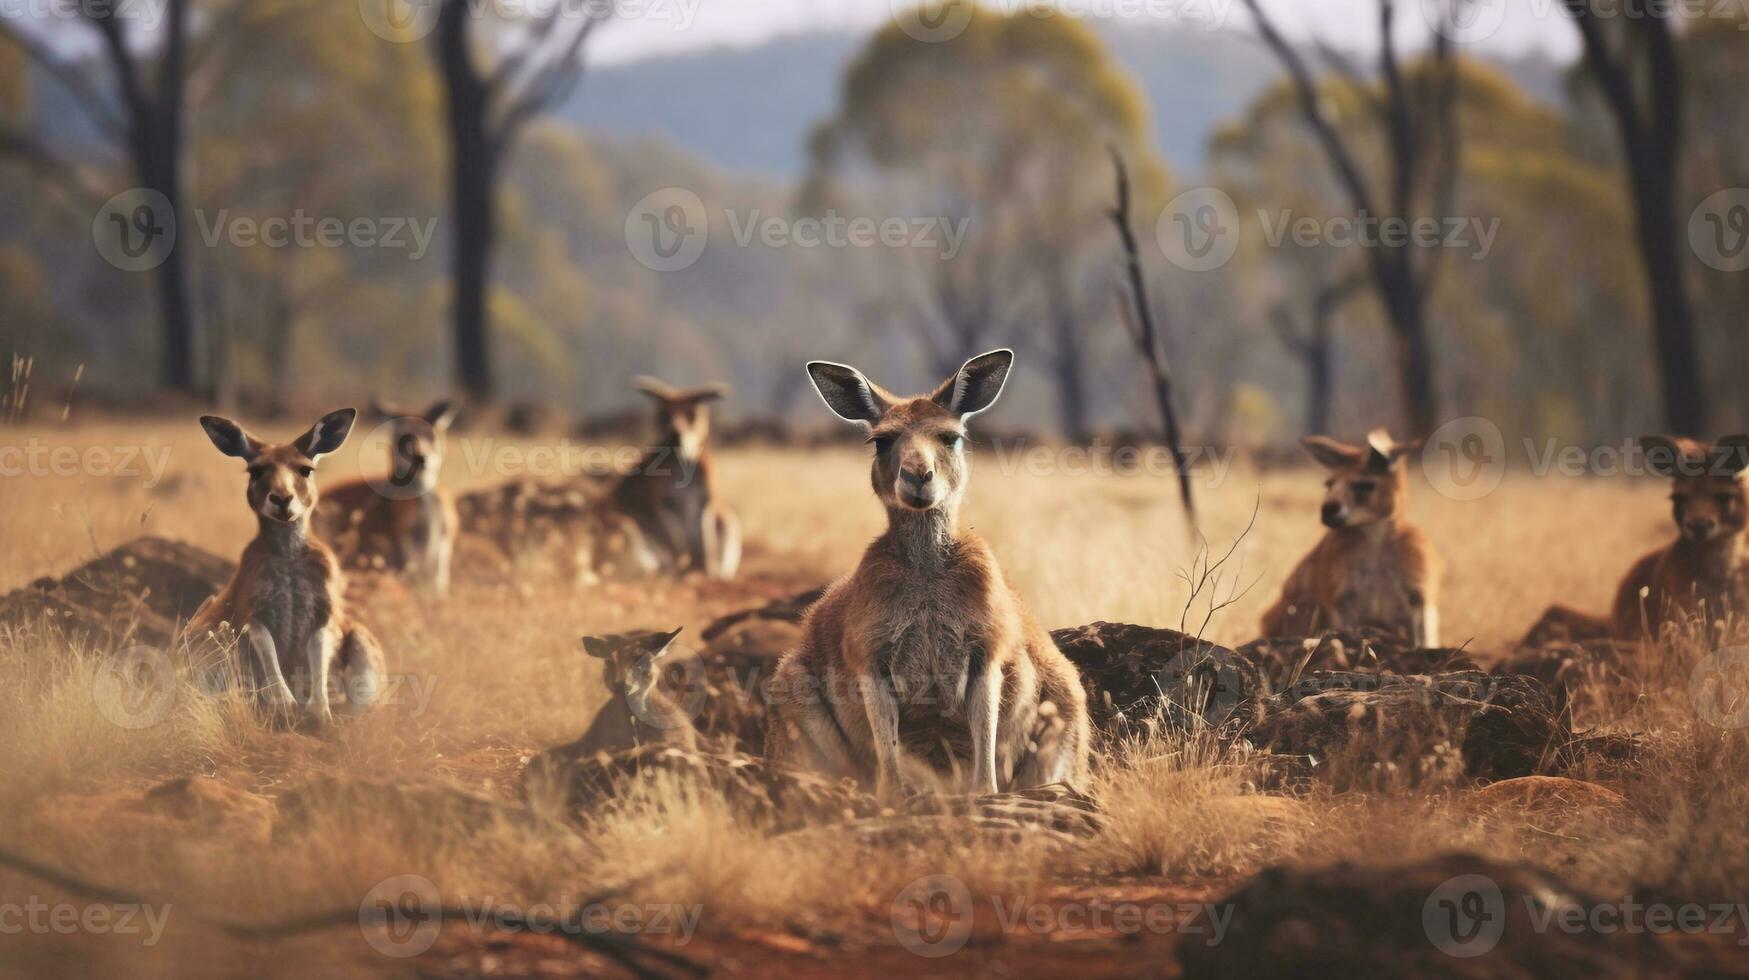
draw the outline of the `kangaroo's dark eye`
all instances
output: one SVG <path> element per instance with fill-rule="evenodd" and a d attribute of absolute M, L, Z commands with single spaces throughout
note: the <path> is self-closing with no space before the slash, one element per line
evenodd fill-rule
<path fill-rule="evenodd" d="M 1722 509 L 1729 510 L 1738 499 L 1736 495 L 1725 493 L 1715 495 L 1715 503 Z"/>
<path fill-rule="evenodd" d="M 888 452 L 894 443 L 894 438 L 889 436 L 874 436 L 867 441 L 874 446 L 877 454 L 884 454 Z"/>
<path fill-rule="evenodd" d="M 1363 499 L 1369 496 L 1376 488 L 1376 483 L 1369 481 L 1359 481 L 1351 484 L 1353 492 L 1357 498 Z"/>
<path fill-rule="evenodd" d="M 941 437 L 941 441 L 944 446 L 950 450 L 958 449 L 963 442 L 963 437 L 960 433 L 950 432 L 944 433 Z"/>
<path fill-rule="evenodd" d="M 259 480 L 265 478 L 267 471 L 266 466 L 251 466 L 247 468 L 247 472 L 251 480 Z"/>
<path fill-rule="evenodd" d="M 308 478 L 314 473 L 313 467 L 306 465 L 298 467 L 298 472 L 301 477 Z"/>

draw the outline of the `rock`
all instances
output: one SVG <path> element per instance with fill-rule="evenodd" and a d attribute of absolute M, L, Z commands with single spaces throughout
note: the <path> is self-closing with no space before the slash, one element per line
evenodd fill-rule
<path fill-rule="evenodd" d="M 1607 639 L 1593 639 L 1583 642 L 1550 643 L 1538 646 L 1522 646 L 1503 657 L 1493 665 L 1492 672 L 1498 675 L 1531 677 L 1541 682 L 1554 694 L 1558 706 L 1565 710 L 1570 705 L 1577 711 L 1600 705 L 1615 684 L 1624 678 L 1638 651 L 1635 644 Z"/>
<path fill-rule="evenodd" d="M 1187 939 L 1178 946 L 1184 976 L 1303 977 L 1622 977 L 1671 976 L 1678 972 L 1657 938 L 1642 931 L 1582 929 L 1573 931 L 1547 925 L 1575 912 L 1587 913 L 1600 904 L 1552 874 L 1528 864 L 1506 864 L 1460 853 L 1414 863 L 1380 867 L 1359 867 L 1346 863 L 1316 869 L 1274 868 L 1264 871 L 1215 907 L 1231 909 L 1226 934 L 1216 943 Z"/>
<path fill-rule="evenodd" d="M 1530 677 L 1495 677 L 1474 671 L 1408 676 L 1319 671 L 1306 674 L 1292 687 L 1266 700 L 1263 720 L 1250 729 L 1252 740 L 1279 753 L 1310 758 L 1318 775 L 1341 788 L 1380 788 L 1391 785 L 1453 782 L 1466 778 L 1501 779 L 1534 774 L 1548 767 L 1572 735 L 1547 689 Z"/>
<path fill-rule="evenodd" d="M 1109 741 L 1147 732 L 1162 720 L 1178 727 L 1221 726 L 1230 721 L 1255 721 L 1256 704 L 1269 690 L 1259 668 L 1231 650 L 1172 630 L 1098 621 L 1085 626 L 1055 630 L 1051 634 L 1058 647 L 1077 666 L 1087 693 L 1091 720 L 1098 735 Z"/>
<path fill-rule="evenodd" d="M 147 536 L 130 541 L 57 579 L 45 577 L 0 598 L 0 625 L 19 627 L 46 625 L 74 643 L 113 647 L 132 643 L 167 649 L 182 625 L 202 603 L 226 584 L 236 568 L 234 563 L 182 542 Z"/>
<path fill-rule="evenodd" d="M 1620 793 L 1598 784 L 1565 777 L 1533 775 L 1502 780 L 1468 791 L 1465 795 L 1464 802 L 1482 812 L 1506 809 L 1529 813 L 1545 813 L 1557 816 L 1565 816 L 1579 810 L 1601 810 L 1616 815 L 1625 814 L 1629 808 L 1627 800 Z"/>
<path fill-rule="evenodd" d="M 1288 686 L 1296 671 L 1338 671 L 1385 672 L 1401 674 L 1426 674 L 1478 668 L 1462 650 L 1453 648 L 1417 648 L 1394 634 L 1376 630 L 1329 631 L 1314 637 L 1282 637 L 1258 639 L 1236 649 L 1240 656 L 1258 665 L 1267 678 L 1272 691 L 1279 691 Z"/>

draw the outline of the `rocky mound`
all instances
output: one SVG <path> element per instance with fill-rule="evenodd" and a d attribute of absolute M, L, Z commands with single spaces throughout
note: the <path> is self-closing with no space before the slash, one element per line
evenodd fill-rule
<path fill-rule="evenodd" d="M 1083 626 L 1056 630 L 1051 634 L 1058 647 L 1077 666 L 1087 693 L 1091 719 L 1097 733 L 1108 740 L 1145 733 L 1161 723 L 1188 729 L 1204 725 L 1221 726 L 1230 721 L 1255 721 L 1258 702 L 1269 690 L 1262 674 L 1254 664 L 1229 649 L 1172 630 L 1117 623 L 1097 622 Z"/>
<path fill-rule="evenodd" d="M 162 648 L 168 647 L 181 625 L 210 596 L 223 587 L 235 570 L 235 563 L 182 542 L 148 536 L 135 539 L 58 578 L 44 577 L 0 598 L 0 626 L 18 628 L 48 627 L 75 643 L 113 647 L 135 643 Z"/>
<path fill-rule="evenodd" d="M 1406 674 L 1427 674 L 1478 668 L 1460 648 L 1418 648 L 1395 634 L 1374 630 L 1329 631 L 1312 637 L 1279 637 L 1258 639 L 1237 648 L 1237 654 L 1261 668 L 1268 680 L 1272 691 L 1284 690 L 1297 671 L 1350 671 Z"/>
<path fill-rule="evenodd" d="M 1391 785 L 1452 782 L 1464 779 L 1503 779 L 1534 774 L 1549 768 L 1573 736 L 1549 691 L 1532 677 L 1495 677 L 1474 670 L 1411 676 L 1317 670 L 1303 675 L 1294 686 L 1265 700 L 1262 720 L 1251 728 L 1250 738 L 1275 752 L 1310 760 L 1313 772 L 1342 788 L 1381 788 Z"/>
<path fill-rule="evenodd" d="M 1559 928 L 1564 916 L 1587 913 L 1601 904 L 1553 875 L 1526 863 L 1507 864 L 1460 853 L 1406 865 L 1368 868 L 1345 863 L 1318 869 L 1275 868 L 1265 871 L 1215 907 L 1231 909 L 1230 923 L 1220 943 L 1186 940 L 1179 947 L 1185 977 L 1523 977 L 1652 977 L 1681 975 L 1655 937 L 1642 931 Z"/>

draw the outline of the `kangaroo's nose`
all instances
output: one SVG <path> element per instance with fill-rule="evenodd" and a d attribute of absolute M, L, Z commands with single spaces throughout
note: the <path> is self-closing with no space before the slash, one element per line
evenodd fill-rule
<path fill-rule="evenodd" d="M 1321 511 L 1321 521 L 1328 526 L 1335 526 L 1341 520 L 1341 505 L 1333 501 L 1326 501 L 1323 505 Z"/>
<path fill-rule="evenodd" d="M 901 478 L 909 487 L 920 488 L 930 483 L 934 476 L 934 470 L 930 469 L 920 474 L 910 470 L 901 470 Z"/>
<path fill-rule="evenodd" d="M 288 507 L 291 500 L 290 495 L 275 493 L 269 493 L 268 498 L 269 502 L 282 509 Z"/>
<path fill-rule="evenodd" d="M 1685 522 L 1686 527 L 1693 536 L 1704 536 L 1710 534 L 1716 526 L 1716 520 L 1709 518 L 1694 518 Z"/>

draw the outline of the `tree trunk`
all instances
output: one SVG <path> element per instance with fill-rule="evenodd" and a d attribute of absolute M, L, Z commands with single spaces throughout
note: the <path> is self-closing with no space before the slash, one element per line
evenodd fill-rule
<path fill-rule="evenodd" d="M 1702 381 L 1692 313 L 1683 279 L 1683 258 L 1688 247 L 1678 226 L 1674 201 L 1674 173 L 1658 147 L 1627 148 L 1636 212 L 1637 247 L 1648 278 L 1650 310 L 1663 394 L 1666 424 L 1672 433 L 1706 439 L 1709 414 L 1705 387 Z"/>
<path fill-rule="evenodd" d="M 1065 436 L 1071 441 L 1078 443 L 1086 441 L 1089 435 L 1087 391 L 1085 373 L 1085 357 L 1081 340 L 1076 331 L 1076 319 L 1062 282 L 1053 282 L 1050 288 L 1049 313 L 1054 348 L 1053 369 L 1061 422 Z"/>
<path fill-rule="evenodd" d="M 1309 434 L 1329 434 L 1332 430 L 1332 411 L 1334 363 L 1333 344 L 1325 338 L 1312 341 L 1308 347 L 1305 359 L 1307 375 L 1306 410 L 1307 428 Z"/>
<path fill-rule="evenodd" d="M 1396 340 L 1397 373 L 1411 438 L 1426 438 L 1438 425 L 1438 399 L 1433 380 L 1433 352 L 1426 326 L 1425 308 L 1409 254 L 1399 249 L 1399 260 L 1393 261 L 1391 256 L 1383 256 L 1374 264 L 1386 312 Z"/>
<path fill-rule="evenodd" d="M 447 97 L 448 126 L 451 139 L 452 213 L 454 221 L 452 244 L 452 327 L 455 382 L 460 391 L 476 402 L 488 401 L 493 393 L 493 377 L 488 338 L 487 297 L 493 229 L 494 151 L 488 129 L 488 91 L 472 62 L 468 35 L 470 15 L 466 0 L 449 0 L 440 12 L 437 28 L 437 51 Z"/>

